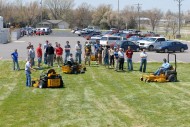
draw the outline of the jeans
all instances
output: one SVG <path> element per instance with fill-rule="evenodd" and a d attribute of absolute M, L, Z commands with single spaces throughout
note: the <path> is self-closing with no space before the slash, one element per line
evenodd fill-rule
<path fill-rule="evenodd" d="M 14 60 L 13 60 L 13 70 L 20 70 L 19 64 L 17 59 L 16 61 Z"/>
<path fill-rule="evenodd" d="M 146 70 L 147 60 L 145 59 L 141 59 L 140 69 L 141 73 L 142 71 L 145 72 L 146 72 Z M 142 68 L 143 68 L 143 69 L 142 70 Z"/>
<path fill-rule="evenodd" d="M 47 64 L 47 53 L 44 53 L 44 64 Z"/>
<path fill-rule="evenodd" d="M 113 65 L 114 67 L 114 55 L 111 55 L 110 58 L 110 66 Z"/>
<path fill-rule="evenodd" d="M 119 70 L 123 70 L 124 62 L 124 58 L 119 58 Z"/>
<path fill-rule="evenodd" d="M 153 74 L 156 75 L 160 75 L 161 73 L 165 73 L 167 69 L 165 68 L 160 68 Z"/>
<path fill-rule="evenodd" d="M 127 58 L 127 60 L 128 70 L 131 71 L 133 70 L 132 58 Z"/>
<path fill-rule="evenodd" d="M 31 72 L 29 71 L 25 71 L 26 75 L 26 86 L 29 87 L 31 86 L 31 74 L 30 76 Z"/>
<path fill-rule="evenodd" d="M 67 60 L 70 54 L 70 52 L 65 52 L 64 64 L 65 63 L 67 63 Z"/>
<path fill-rule="evenodd" d="M 104 58 L 104 65 L 109 65 L 109 58 L 107 54 Z"/>
<path fill-rule="evenodd" d="M 47 55 L 47 62 L 48 66 L 52 66 L 53 67 L 54 54 L 49 54 L 51 55 Z"/>
<path fill-rule="evenodd" d="M 81 53 L 76 53 L 75 55 L 76 63 L 77 61 L 80 65 L 81 63 Z"/>

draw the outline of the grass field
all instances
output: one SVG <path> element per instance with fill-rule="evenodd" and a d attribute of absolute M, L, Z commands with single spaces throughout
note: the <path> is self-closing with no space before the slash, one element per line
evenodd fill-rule
<path fill-rule="evenodd" d="M 98 67 L 98 66 L 87 67 L 87 70 L 85 74 L 71 75 L 67 75 L 62 73 L 60 68 L 56 68 L 57 72 L 62 74 L 64 83 L 66 88 L 60 89 L 42 89 L 25 87 L 25 77 L 24 70 L 18 71 L 12 71 L 12 65 L 11 61 L 0 61 L 0 120 L 0 127 L 77 127 L 186 127 L 190 126 L 190 78 L 188 74 L 190 74 L 189 64 L 178 64 L 178 76 L 179 82 L 173 83 L 147 83 L 139 81 L 139 77 L 143 74 L 138 71 L 139 63 L 134 64 L 134 68 L 137 71 L 129 72 L 116 72 L 112 69 L 108 69 L 102 66 Z M 147 71 L 151 72 L 157 69 L 160 63 L 148 63 Z M 32 77 L 38 78 L 42 70 L 38 70 L 37 72 L 33 72 Z M 23 70 L 24 64 L 22 61 L 20 65 Z"/>

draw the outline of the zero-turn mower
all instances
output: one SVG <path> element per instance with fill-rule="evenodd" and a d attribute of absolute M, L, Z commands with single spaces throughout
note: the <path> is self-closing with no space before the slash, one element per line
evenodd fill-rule
<path fill-rule="evenodd" d="M 159 75 L 150 74 L 148 75 L 143 75 L 140 79 L 141 81 L 150 82 L 161 82 L 159 83 L 168 82 L 176 82 L 177 80 L 177 69 L 176 71 L 177 67 L 176 54 L 170 53 L 169 52 L 167 60 L 169 64 L 170 56 L 173 55 L 175 59 L 174 63 L 175 61 L 174 65 L 175 63 L 174 68 L 171 64 L 171 67 L 167 70 L 164 72 L 163 72 Z"/>
<path fill-rule="evenodd" d="M 62 79 L 62 76 L 61 75 L 56 73 L 54 69 L 50 69 L 47 73 L 42 72 L 40 76 L 40 79 L 36 79 L 32 80 L 32 86 L 42 88 L 62 88 L 64 87 L 64 83 Z"/>

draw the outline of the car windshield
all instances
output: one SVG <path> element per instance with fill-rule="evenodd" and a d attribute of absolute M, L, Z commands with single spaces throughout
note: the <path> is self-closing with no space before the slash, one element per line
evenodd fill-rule
<path fill-rule="evenodd" d="M 101 40 L 107 40 L 107 37 L 102 37 Z"/>
<path fill-rule="evenodd" d="M 157 39 L 155 38 L 148 38 L 147 41 L 149 41 L 153 42 Z"/>

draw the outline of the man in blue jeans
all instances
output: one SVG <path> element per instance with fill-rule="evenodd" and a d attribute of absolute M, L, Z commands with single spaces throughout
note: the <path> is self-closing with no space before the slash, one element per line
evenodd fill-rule
<path fill-rule="evenodd" d="M 76 51 L 75 58 L 77 63 L 78 62 L 80 64 L 81 64 L 81 60 L 82 48 L 82 44 L 81 46 L 80 41 L 77 41 L 77 43 L 75 47 Z"/>
<path fill-rule="evenodd" d="M 16 48 L 15 51 L 11 54 L 13 61 L 13 70 L 20 70 L 19 64 L 18 61 L 18 53 Z"/>
<path fill-rule="evenodd" d="M 144 48 L 140 54 L 141 60 L 140 68 L 140 72 L 146 72 L 147 58 L 148 55 L 147 54 Z"/>
<path fill-rule="evenodd" d="M 26 79 L 26 85 L 27 87 L 31 87 L 31 70 L 37 71 L 31 67 L 31 62 L 33 61 L 29 60 L 28 60 L 25 65 L 25 69 Z"/>
<path fill-rule="evenodd" d="M 126 49 L 127 62 L 127 66 L 129 71 L 132 71 L 133 69 L 133 65 L 132 61 L 133 51 L 132 51 L 130 46 L 129 45 L 127 51 Z"/>
<path fill-rule="evenodd" d="M 162 66 L 153 74 L 156 75 L 160 75 L 161 71 L 163 73 L 168 69 L 170 68 L 170 65 L 164 57 L 163 62 Z"/>
<path fill-rule="evenodd" d="M 69 45 L 69 41 L 66 41 L 66 44 L 64 50 L 65 50 L 65 54 L 64 63 L 67 63 L 67 60 L 70 54 L 71 46 Z"/>

